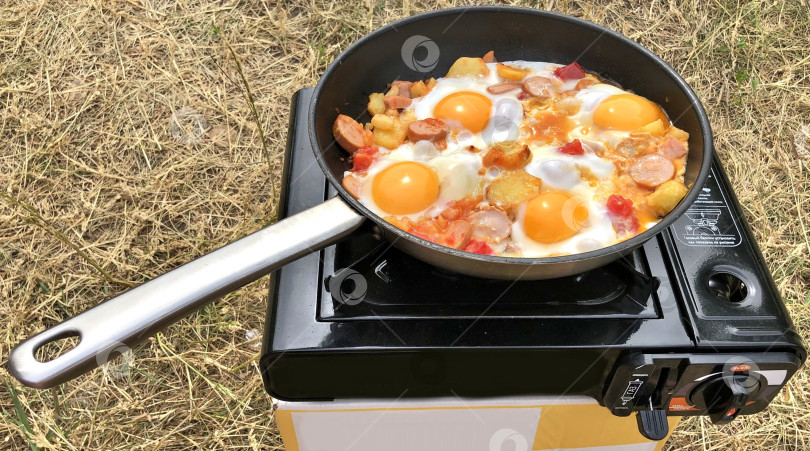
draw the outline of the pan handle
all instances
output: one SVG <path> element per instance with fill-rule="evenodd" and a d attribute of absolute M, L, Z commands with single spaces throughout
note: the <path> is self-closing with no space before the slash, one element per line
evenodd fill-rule
<path fill-rule="evenodd" d="M 212 252 L 82 313 L 21 343 L 10 352 L 8 367 L 13 376 L 27 386 L 38 388 L 50 388 L 83 374 L 105 363 L 113 352 L 131 347 L 217 298 L 262 276 L 298 258 L 335 242 L 360 226 L 365 218 L 339 198 L 335 197 L 315 207 L 290 217 Z M 71 336 L 78 336 L 80 341 L 76 347 L 48 362 L 39 362 L 34 354 L 44 344 Z"/>

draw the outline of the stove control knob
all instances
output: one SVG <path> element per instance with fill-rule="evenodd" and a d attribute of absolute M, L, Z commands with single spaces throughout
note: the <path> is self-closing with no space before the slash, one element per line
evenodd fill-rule
<path fill-rule="evenodd" d="M 745 371 L 741 371 L 719 377 L 711 378 L 696 388 L 690 396 L 690 401 L 695 407 L 706 410 L 713 423 L 718 424 L 725 424 L 730 422 L 738 416 L 750 398 L 754 397 L 761 389 L 761 382 L 757 377 Z"/>

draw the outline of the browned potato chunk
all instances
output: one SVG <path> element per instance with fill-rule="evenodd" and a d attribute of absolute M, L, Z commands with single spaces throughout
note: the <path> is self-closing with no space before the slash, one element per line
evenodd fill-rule
<path fill-rule="evenodd" d="M 377 114 L 372 117 L 371 124 L 376 128 L 386 130 L 392 130 L 395 126 L 396 119 L 390 116 L 383 114 Z"/>
<path fill-rule="evenodd" d="M 369 97 L 369 102 L 367 106 L 368 111 L 372 116 L 384 113 L 386 109 L 384 101 L 384 93 L 372 93 Z"/>
<path fill-rule="evenodd" d="M 638 129 L 637 131 L 643 133 L 648 133 L 653 136 L 660 137 L 664 135 L 665 131 L 664 125 L 661 119 L 658 119 Z"/>
<path fill-rule="evenodd" d="M 670 180 L 663 183 L 656 188 L 654 192 L 647 196 L 647 204 L 659 217 L 663 217 L 673 210 L 685 195 L 687 190 L 684 184 L 675 180 Z"/>
<path fill-rule="evenodd" d="M 405 141 L 407 134 L 408 121 L 402 121 L 397 118 L 391 118 L 390 128 L 383 128 L 375 126 L 373 133 L 374 135 L 374 144 L 389 149 L 394 149 L 400 146 Z M 371 119 L 373 124 L 373 122 L 376 117 Z"/>
<path fill-rule="evenodd" d="M 483 158 L 482 162 L 485 167 L 497 166 L 509 170 L 522 169 L 531 159 L 532 155 L 527 145 L 522 145 L 515 142 L 503 142 L 495 145 L 487 152 Z"/>
<path fill-rule="evenodd" d="M 448 71 L 446 77 L 478 76 L 485 76 L 489 74 L 489 70 L 482 58 L 476 58 L 462 57 L 457 60 L 454 63 Z"/>
<path fill-rule="evenodd" d="M 563 112 L 570 116 L 576 115 L 580 111 L 583 101 L 574 97 L 564 97 L 559 99 L 554 102 L 554 108 L 558 111 Z"/>
<path fill-rule="evenodd" d="M 540 194 L 540 190 L 542 183 L 541 179 L 533 176 L 522 170 L 518 170 L 503 173 L 489 184 L 486 190 L 486 195 L 490 204 L 507 211 L 513 213 L 518 206 L 532 199 Z"/>
<path fill-rule="evenodd" d="M 673 137 L 678 140 L 684 141 L 688 141 L 689 135 L 689 133 L 674 126 L 674 125 L 669 128 L 669 134 Z"/>
<path fill-rule="evenodd" d="M 422 81 L 418 81 L 414 82 L 410 89 L 410 94 L 412 98 L 417 98 L 425 95 L 430 91 L 426 84 Z"/>
<path fill-rule="evenodd" d="M 521 69 L 499 63 L 498 63 L 496 67 L 498 75 L 502 78 L 507 80 L 514 81 L 521 81 L 528 74 L 528 70 Z"/>

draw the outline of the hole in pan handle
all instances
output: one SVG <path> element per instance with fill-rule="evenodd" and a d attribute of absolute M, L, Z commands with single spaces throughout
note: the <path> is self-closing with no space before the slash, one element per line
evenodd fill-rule
<path fill-rule="evenodd" d="M 337 196 L 317 206 L 281 221 L 212 252 L 82 313 L 19 344 L 9 355 L 8 367 L 13 376 L 28 387 L 49 388 L 65 382 L 89 371 L 104 363 L 98 356 L 106 356 L 111 349 L 124 345 L 131 347 L 224 294 L 234 290 L 296 259 L 337 241 L 350 233 L 362 224 L 365 219 Z M 36 350 L 50 342 L 64 338 L 67 334 L 80 336 L 80 341 L 76 347 L 48 362 L 40 362 L 35 357 Z"/>

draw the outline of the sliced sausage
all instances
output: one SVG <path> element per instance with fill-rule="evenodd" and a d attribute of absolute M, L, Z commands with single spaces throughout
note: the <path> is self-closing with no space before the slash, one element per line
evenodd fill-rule
<path fill-rule="evenodd" d="M 580 90 L 599 83 L 599 81 L 589 78 L 583 78 L 583 79 L 579 81 L 575 87 L 575 90 Z"/>
<path fill-rule="evenodd" d="M 340 146 L 350 153 L 353 153 L 362 147 L 373 144 L 373 135 L 370 131 L 364 130 L 362 125 L 350 117 L 342 114 L 338 116 L 333 125 L 333 135 Z"/>
<path fill-rule="evenodd" d="M 497 209 L 481 210 L 473 214 L 469 218 L 472 227 L 471 238 L 473 240 L 495 243 L 499 243 L 508 237 L 511 232 L 512 223 L 506 215 Z"/>
<path fill-rule="evenodd" d="M 506 82 L 498 84 L 487 87 L 487 91 L 492 94 L 497 95 L 522 88 L 522 83 L 518 82 Z"/>
<path fill-rule="evenodd" d="M 392 82 L 392 87 L 396 87 L 398 91 L 399 96 L 407 98 L 411 98 L 410 91 L 411 87 L 414 83 L 408 81 L 395 80 L 397 81 Z"/>
<path fill-rule="evenodd" d="M 356 177 L 352 174 L 349 174 L 344 177 L 342 181 L 342 185 L 351 195 L 357 199 L 359 199 L 361 194 L 362 182 L 360 178 Z"/>
<path fill-rule="evenodd" d="M 687 150 L 680 141 L 671 136 L 659 146 L 658 152 L 662 155 L 668 158 L 672 159 L 676 159 L 681 157 L 687 153 Z"/>
<path fill-rule="evenodd" d="M 398 109 L 406 108 L 411 105 L 412 99 L 410 98 L 397 95 L 391 95 L 384 97 L 384 102 L 387 108 Z"/>
<path fill-rule="evenodd" d="M 550 97 L 549 89 L 552 85 L 553 81 L 545 77 L 539 76 L 534 76 L 525 80 L 522 85 L 523 89 L 529 94 L 535 97 Z"/>
<path fill-rule="evenodd" d="M 675 173 L 675 167 L 672 161 L 660 155 L 654 154 L 650 154 L 637 159 L 633 165 L 629 168 L 629 173 L 635 182 L 643 186 L 654 188 L 671 179 Z"/>
<path fill-rule="evenodd" d="M 449 125 L 440 119 L 429 118 L 412 122 L 408 125 L 407 135 L 409 140 L 415 142 L 424 140 L 437 141 L 445 138 L 449 130 Z"/>
<path fill-rule="evenodd" d="M 497 61 L 494 55 L 494 50 L 491 50 L 484 55 L 482 59 L 483 59 L 485 63 L 497 63 Z"/>

